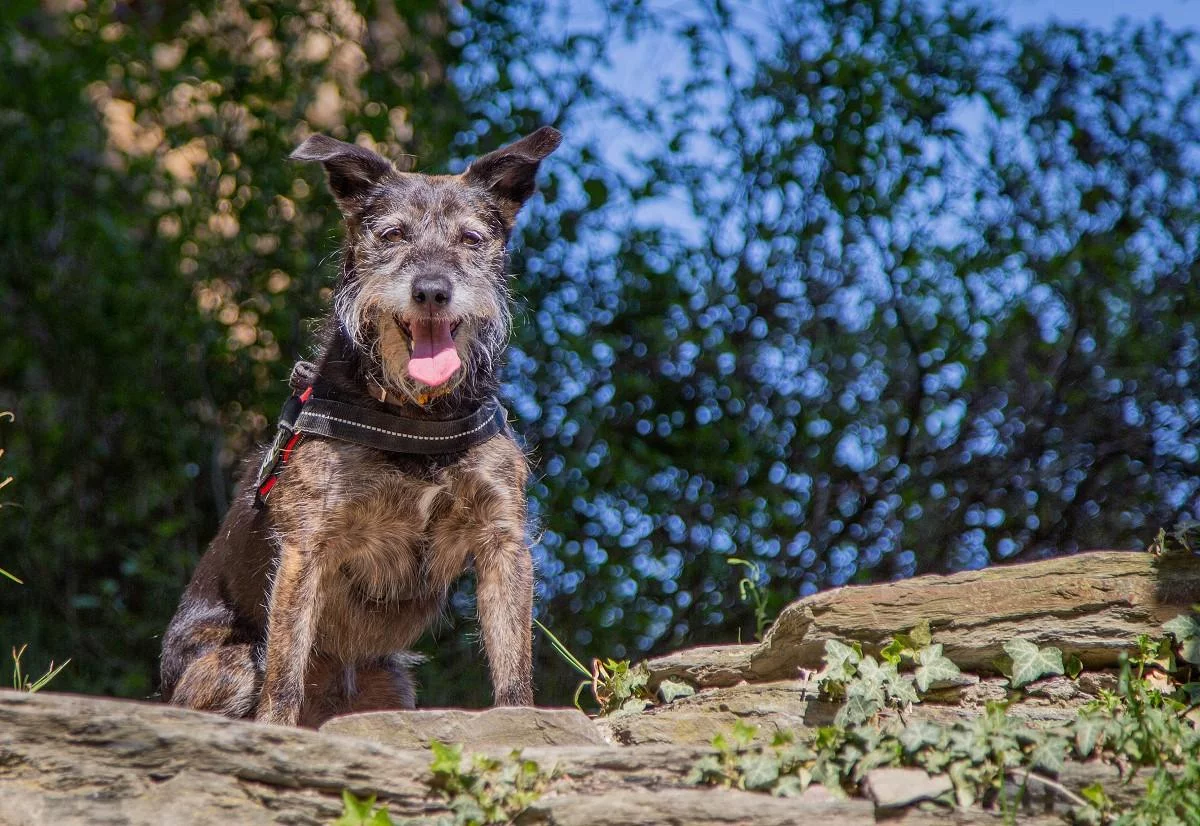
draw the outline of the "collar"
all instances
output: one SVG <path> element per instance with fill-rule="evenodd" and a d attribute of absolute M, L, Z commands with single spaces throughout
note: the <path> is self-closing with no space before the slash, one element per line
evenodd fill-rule
<path fill-rule="evenodd" d="M 490 398 L 469 415 L 458 419 L 443 421 L 414 419 L 342 402 L 314 397 L 310 388 L 296 398 L 298 404 L 291 406 L 295 414 L 290 424 L 286 419 L 290 411 L 286 408 L 279 424 L 293 432 L 347 441 L 389 452 L 422 455 L 437 455 L 464 451 L 491 438 L 503 428 L 506 422 L 504 409 L 495 397 Z"/>
<path fill-rule="evenodd" d="M 375 377 L 368 374 L 367 391 L 370 396 L 383 404 L 398 405 L 403 402 L 393 395 L 389 395 L 387 390 Z M 416 404 L 423 406 L 435 399 L 448 394 L 453 387 L 436 388 L 429 393 L 420 393 L 411 397 Z"/>
<path fill-rule="evenodd" d="M 256 481 L 256 506 L 262 507 L 293 452 L 303 438 L 309 436 L 345 441 L 387 452 L 414 455 L 442 455 L 462 452 L 488 440 L 505 428 L 507 421 L 505 409 L 493 395 L 466 417 L 445 421 L 415 419 L 317 396 L 314 391 L 322 384 L 315 370 L 310 373 L 308 386 L 288 399 L 281 413 L 274 442 L 263 458 Z M 379 387 L 384 396 L 378 401 L 386 401 L 386 391 Z M 293 371 L 293 383 L 298 377 L 298 371 Z"/>

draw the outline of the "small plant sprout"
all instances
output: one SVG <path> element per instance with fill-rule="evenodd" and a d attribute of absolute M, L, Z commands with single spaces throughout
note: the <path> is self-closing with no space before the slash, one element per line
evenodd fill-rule
<path fill-rule="evenodd" d="M 590 670 L 544 625 L 535 619 L 534 624 L 544 633 L 559 656 L 584 678 L 577 687 L 574 696 L 574 705 L 582 710 L 579 699 L 585 686 L 591 686 L 593 696 L 603 715 L 619 711 L 639 711 L 653 704 L 654 698 L 648 687 L 649 673 L 642 663 L 632 667 L 628 660 L 594 659 Z"/>
<path fill-rule="evenodd" d="M 394 826 L 394 822 L 390 816 L 386 807 L 375 808 L 376 796 L 372 795 L 365 800 L 361 800 L 348 790 L 344 790 L 342 794 L 344 807 L 342 815 L 334 822 L 332 826 Z"/>
<path fill-rule="evenodd" d="M 573 653 L 542 623 L 534 618 L 534 625 L 544 634 L 561 658 L 584 678 L 577 687 L 573 698 L 574 704 L 578 709 L 582 710 L 579 699 L 583 689 L 593 681 L 593 675 Z"/>
<path fill-rule="evenodd" d="M 750 603 L 753 607 L 755 618 L 755 639 L 761 641 L 768 624 L 767 614 L 768 606 L 768 596 L 763 589 L 766 579 L 765 571 L 759 563 L 737 557 L 728 557 L 726 561 L 731 566 L 742 566 L 746 568 L 746 574 L 738 581 L 739 597 L 743 603 Z"/>
<path fill-rule="evenodd" d="M 28 646 L 22 645 L 20 649 L 12 648 L 13 669 L 13 678 L 12 683 L 15 690 L 35 693 L 43 688 L 51 682 L 72 660 L 68 659 L 56 667 L 52 660 L 47 670 L 42 676 L 34 680 L 22 671 L 21 660 Z"/>

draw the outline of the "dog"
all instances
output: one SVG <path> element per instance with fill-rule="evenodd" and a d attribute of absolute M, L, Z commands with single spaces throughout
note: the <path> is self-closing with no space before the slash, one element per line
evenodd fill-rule
<path fill-rule="evenodd" d="M 498 367 L 508 340 L 511 315 L 505 250 L 519 209 L 534 192 L 538 166 L 562 141 L 557 130 L 546 127 L 476 160 L 460 175 L 405 174 L 372 150 L 317 134 L 306 139 L 290 157 L 322 164 L 345 226 L 341 272 L 322 332 L 308 388 L 288 401 L 275 444 L 260 453 L 258 477 L 244 476 L 218 534 L 198 564 L 164 637 L 160 676 L 163 696 L 171 704 L 269 723 L 314 727 L 341 713 L 415 706 L 409 649 L 441 612 L 453 584 L 473 562 L 481 633 L 497 706 L 533 704 L 531 641 L 533 566 L 526 540 L 526 461 L 496 401 Z"/>

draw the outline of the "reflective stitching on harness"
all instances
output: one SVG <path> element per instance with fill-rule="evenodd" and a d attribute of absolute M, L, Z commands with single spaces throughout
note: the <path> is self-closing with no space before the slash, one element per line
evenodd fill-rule
<path fill-rule="evenodd" d="M 374 431 L 387 435 L 405 438 L 430 441 L 444 441 L 457 439 L 474 434 L 492 423 L 494 419 L 494 414 L 476 427 L 463 433 L 446 436 L 426 436 L 396 432 L 354 421 L 315 412 L 310 410 L 302 412 L 301 417 L 306 416 L 315 417 Z M 297 427 L 302 430 L 299 421 L 298 417 Z"/>

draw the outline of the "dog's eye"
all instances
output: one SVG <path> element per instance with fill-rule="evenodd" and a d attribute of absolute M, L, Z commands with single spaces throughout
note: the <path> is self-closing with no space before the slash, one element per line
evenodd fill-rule
<path fill-rule="evenodd" d="M 464 230 L 461 237 L 462 243 L 468 246 L 474 247 L 480 245 L 484 240 L 481 234 L 473 230 Z"/>
<path fill-rule="evenodd" d="M 378 236 L 384 241 L 390 243 L 397 243 L 407 240 L 407 236 L 403 227 L 395 226 L 385 230 Z"/>

